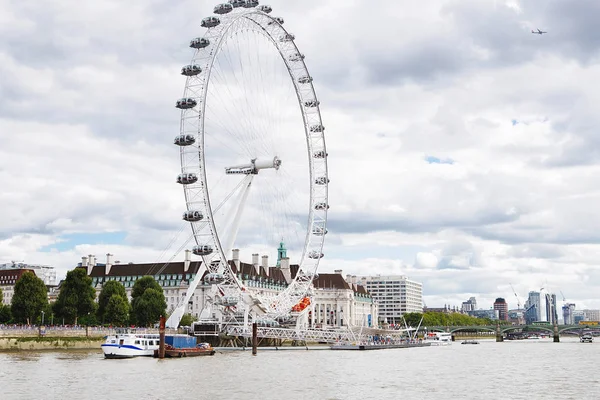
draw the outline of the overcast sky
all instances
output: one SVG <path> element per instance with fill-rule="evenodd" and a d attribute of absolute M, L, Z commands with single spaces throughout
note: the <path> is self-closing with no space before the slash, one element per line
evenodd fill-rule
<path fill-rule="evenodd" d="M 511 282 L 523 304 L 529 291 L 547 287 L 581 308 L 600 308 L 599 285 L 600 225 L 598 175 L 600 171 L 599 57 L 600 33 L 597 28 L 598 0 L 471 0 L 425 1 L 307 0 L 300 2 L 272 0 L 273 14 L 282 17 L 305 56 L 321 103 L 329 155 L 330 179 L 330 220 L 321 271 L 341 270 L 355 275 L 403 274 L 423 283 L 427 306 L 456 305 L 474 295 L 482 307 L 489 308 L 495 297 L 505 297 L 512 309 L 517 306 Z M 179 168 L 179 156 L 171 141 L 179 129 L 179 114 L 173 105 L 184 89 L 179 68 L 190 60 L 189 39 L 204 34 L 199 21 L 212 13 L 213 2 L 152 0 L 60 1 L 0 1 L 0 263 L 12 260 L 55 265 L 61 276 L 85 255 L 94 253 L 101 262 L 108 251 L 123 262 L 165 262 L 174 250 L 162 254 L 172 237 L 181 229 L 180 214 L 185 205 L 180 187 L 173 182 Z M 242 249 L 248 262 L 253 249 Z M 549 34 L 531 35 L 537 27 Z"/>

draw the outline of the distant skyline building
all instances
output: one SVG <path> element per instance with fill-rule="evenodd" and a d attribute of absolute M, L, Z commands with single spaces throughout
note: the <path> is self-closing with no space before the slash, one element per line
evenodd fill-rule
<path fill-rule="evenodd" d="M 529 297 L 525 304 L 525 320 L 528 325 L 534 322 L 547 322 L 553 324 L 558 322 L 558 315 L 556 307 L 556 295 L 549 293 L 543 289 L 539 292 L 533 291 L 529 292 Z"/>
<path fill-rule="evenodd" d="M 462 302 L 461 311 L 464 313 L 469 313 L 467 312 L 473 311 L 477 309 L 477 302 L 475 297 L 470 297 L 468 301 Z"/>
<path fill-rule="evenodd" d="M 583 312 L 585 321 L 600 321 L 600 310 L 594 309 L 596 310 L 590 309 L 584 309 Z"/>
<path fill-rule="evenodd" d="M 498 316 L 499 320 L 506 321 L 508 321 L 508 305 L 505 300 L 504 298 L 496 298 L 496 299 L 493 305 L 493 309 L 498 311 Z"/>
<path fill-rule="evenodd" d="M 499 310 L 493 309 L 482 309 L 478 310 L 474 310 L 469 312 L 468 315 L 478 318 L 488 318 L 492 320 L 499 320 Z"/>
<path fill-rule="evenodd" d="M 570 325 L 575 324 L 574 314 L 576 305 L 574 303 L 571 303 L 563 305 L 562 309 L 563 313 L 563 323 L 566 325 Z"/>
<path fill-rule="evenodd" d="M 360 280 L 361 284 L 367 288 L 367 290 L 371 295 L 379 304 L 379 317 L 381 321 L 386 321 L 391 324 L 402 324 L 402 315 L 406 313 L 416 312 L 421 313 L 423 308 L 422 283 L 410 280 L 407 276 L 397 275 L 387 276 L 375 275 L 377 276 L 361 277 Z"/>

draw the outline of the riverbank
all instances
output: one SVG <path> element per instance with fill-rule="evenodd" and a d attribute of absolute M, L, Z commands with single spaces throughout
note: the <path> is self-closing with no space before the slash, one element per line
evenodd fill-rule
<path fill-rule="evenodd" d="M 101 336 L 99 337 L 4 337 L 0 338 L 0 352 L 17 351 L 62 350 L 67 350 L 74 349 L 81 350 L 88 349 L 100 350 L 101 346 L 105 339 Z"/>

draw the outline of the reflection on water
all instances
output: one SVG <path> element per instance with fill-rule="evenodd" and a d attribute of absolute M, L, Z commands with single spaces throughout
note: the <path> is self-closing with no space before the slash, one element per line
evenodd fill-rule
<path fill-rule="evenodd" d="M 260 351 L 255 358 L 248 352 L 224 352 L 211 357 L 158 360 L 150 358 L 123 360 L 105 360 L 100 351 L 79 351 L 0 353 L 0 399 L 171 399 L 196 398 L 227 399 L 240 397 L 267 399 L 440 399 L 561 399 L 600 398 L 600 386 L 596 366 L 600 350 L 600 343 L 584 344 L 566 337 L 559 345 L 550 340 L 505 342 L 481 341 L 480 345 L 461 346 L 457 341 L 452 346 L 372 351 Z"/>

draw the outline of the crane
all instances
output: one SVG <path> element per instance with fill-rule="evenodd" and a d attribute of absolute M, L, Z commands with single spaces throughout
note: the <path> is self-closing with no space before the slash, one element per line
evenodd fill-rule
<path fill-rule="evenodd" d="M 511 283 L 509 284 L 516 298 L 518 307 L 517 309 L 520 310 L 521 308 L 521 306 L 519 298 L 514 288 Z"/>

